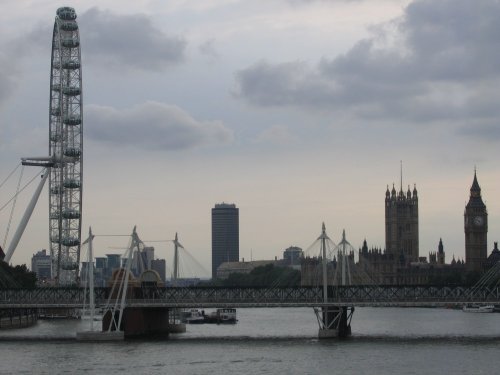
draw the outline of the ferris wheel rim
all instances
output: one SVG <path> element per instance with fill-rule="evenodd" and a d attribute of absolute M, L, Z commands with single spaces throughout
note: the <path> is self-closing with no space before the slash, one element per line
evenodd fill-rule
<path fill-rule="evenodd" d="M 57 284 L 77 284 L 80 258 L 82 212 L 83 172 L 83 116 L 82 93 L 82 69 L 79 30 L 74 9 L 69 7 L 62 7 L 57 10 L 54 24 L 52 40 L 49 104 L 49 155 L 54 159 L 54 166 L 50 169 L 49 188 L 49 237 L 52 260 L 53 275 Z"/>

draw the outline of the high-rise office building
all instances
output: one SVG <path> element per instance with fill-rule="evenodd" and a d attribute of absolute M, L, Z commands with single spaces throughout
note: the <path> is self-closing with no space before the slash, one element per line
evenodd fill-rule
<path fill-rule="evenodd" d="M 38 280 L 51 279 L 51 257 L 47 253 L 45 249 L 43 249 L 32 256 L 31 265 L 31 270 L 35 273 Z"/>
<path fill-rule="evenodd" d="M 155 259 L 151 260 L 151 270 L 157 271 L 162 281 L 165 282 L 166 278 L 166 263 L 165 259 Z"/>
<path fill-rule="evenodd" d="M 109 276 L 115 269 L 119 269 L 121 265 L 121 255 L 119 254 L 108 254 L 106 255 L 107 259 L 106 264 L 106 268 L 108 268 L 109 272 L 108 270 Z"/>
<path fill-rule="evenodd" d="M 217 274 L 217 269 L 223 262 L 235 262 L 239 261 L 239 211 L 235 204 L 231 204 L 221 203 L 212 208 L 212 278 L 215 278 Z"/>

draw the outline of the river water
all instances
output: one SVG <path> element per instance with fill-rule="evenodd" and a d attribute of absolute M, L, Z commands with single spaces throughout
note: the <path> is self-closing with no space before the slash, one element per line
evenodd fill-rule
<path fill-rule="evenodd" d="M 441 374 L 500 374 L 500 314 L 470 314 L 459 310 L 412 308 L 357 308 L 352 322 L 352 337 L 345 340 L 318 340 L 316 318 L 312 309 L 300 308 L 293 309 L 276 308 L 272 309 L 238 309 L 238 323 L 234 325 L 190 325 L 184 334 L 171 335 L 168 340 L 132 340 L 116 343 L 83 343 L 74 341 L 75 331 L 87 329 L 88 321 L 39 321 L 36 326 L 24 329 L 0 331 L 0 374 L 218 374 Z"/>

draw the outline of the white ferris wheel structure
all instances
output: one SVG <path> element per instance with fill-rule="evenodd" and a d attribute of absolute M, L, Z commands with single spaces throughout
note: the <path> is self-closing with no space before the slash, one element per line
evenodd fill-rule
<path fill-rule="evenodd" d="M 46 180 L 49 179 L 49 230 L 50 252 L 52 260 L 52 275 L 56 285 L 74 285 L 78 283 L 79 275 L 82 218 L 83 163 L 83 116 L 82 93 L 82 73 L 79 28 L 76 20 L 77 16 L 75 10 L 69 7 L 62 7 L 57 10 L 53 30 L 51 58 L 49 116 L 49 156 L 22 158 L 22 165 L 41 166 L 45 168 L 42 179 L 26 211 L 6 253 L 5 260 L 9 261 L 26 226 Z"/>

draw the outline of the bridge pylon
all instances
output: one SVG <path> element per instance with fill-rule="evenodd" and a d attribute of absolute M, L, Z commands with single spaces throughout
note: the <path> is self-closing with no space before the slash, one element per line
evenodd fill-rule
<path fill-rule="evenodd" d="M 325 306 L 313 308 L 315 312 L 319 326 L 318 336 L 320 339 L 329 338 L 344 338 L 351 335 L 351 322 L 354 311 L 354 306 Z"/>
<path fill-rule="evenodd" d="M 331 241 L 326 232 L 325 224 L 323 222 L 322 227 L 322 232 L 318 239 L 321 245 L 323 292 L 323 299 L 324 305 L 314 308 L 319 326 L 318 336 L 320 339 L 331 338 L 343 338 L 351 335 L 351 322 L 354 311 L 354 306 L 344 305 L 340 303 L 334 306 L 328 305 L 329 299 L 333 299 L 333 294 L 329 293 L 334 290 L 328 288 L 327 241 Z M 346 257 L 344 245 L 338 255 L 341 256 L 341 266 L 343 270 L 342 284 L 346 284 L 345 271 L 345 261 Z M 342 243 L 346 243 L 344 230 Z"/>

